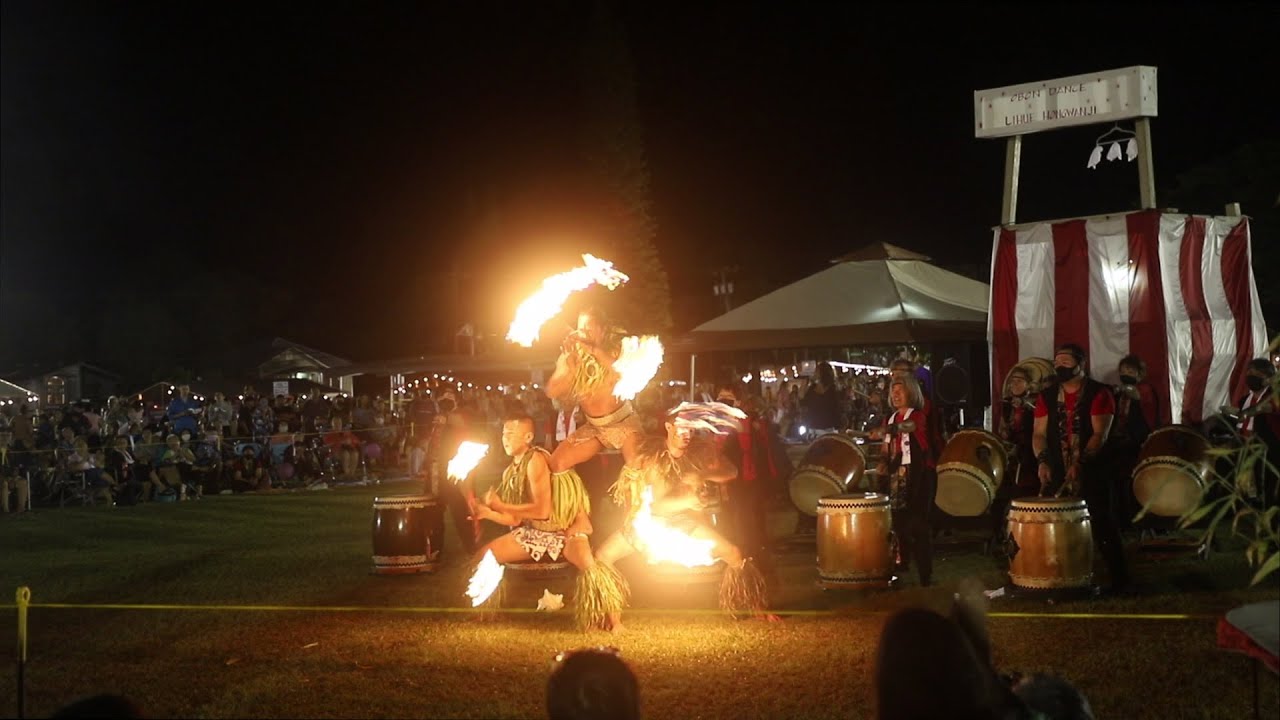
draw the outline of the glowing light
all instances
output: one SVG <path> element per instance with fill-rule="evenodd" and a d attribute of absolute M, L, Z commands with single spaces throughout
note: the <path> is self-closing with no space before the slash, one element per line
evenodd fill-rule
<path fill-rule="evenodd" d="M 488 385 L 485 386 L 486 391 L 492 391 L 492 386 Z"/>
<path fill-rule="evenodd" d="M 751 382 L 754 377 L 752 373 L 748 373 L 741 377 L 744 384 Z"/>
<path fill-rule="evenodd" d="M 629 280 L 628 276 L 614 269 L 611 262 L 583 254 L 584 265 L 544 279 L 540 289 L 521 303 L 507 335 L 507 340 L 529 348 L 539 336 L 542 326 L 561 311 L 564 303 L 572 293 L 586 289 L 595 284 L 599 284 L 612 290 Z"/>
<path fill-rule="evenodd" d="M 799 430 L 799 434 L 803 436 L 807 433 L 807 429 L 804 425 L 800 425 L 798 429 Z"/>
<path fill-rule="evenodd" d="M 633 528 L 643 547 L 647 559 L 650 564 L 669 562 L 688 567 L 709 566 L 717 562 L 712 555 L 714 541 L 695 538 L 681 531 L 671 527 L 661 520 L 652 516 L 653 491 L 651 487 L 646 487 L 643 492 L 641 506 L 633 521 Z"/>
<path fill-rule="evenodd" d="M 641 337 L 631 336 L 623 338 L 621 354 L 614 365 L 615 371 L 620 375 L 612 393 L 619 399 L 632 399 L 649 383 L 656 374 L 663 361 L 664 349 L 658 337 L 650 335 Z"/>
<path fill-rule="evenodd" d="M 475 468 L 488 452 L 489 448 L 488 444 L 482 444 L 469 441 L 464 441 L 453 458 L 447 463 L 447 476 L 456 483 L 465 479 Z"/>
<path fill-rule="evenodd" d="M 504 567 L 497 562 L 491 550 L 487 550 L 468 583 L 468 587 L 465 594 L 470 598 L 473 607 L 477 607 L 485 602 L 499 586 L 504 573 Z"/>

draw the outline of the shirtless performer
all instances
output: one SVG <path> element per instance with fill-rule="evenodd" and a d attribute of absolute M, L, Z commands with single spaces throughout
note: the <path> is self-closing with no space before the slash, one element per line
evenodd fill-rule
<path fill-rule="evenodd" d="M 737 477 L 737 469 L 719 453 L 714 442 L 694 439 L 692 424 L 681 412 L 691 409 L 690 404 L 683 404 L 667 414 L 664 437 L 648 437 L 638 451 L 633 473 L 624 472 L 612 490 L 614 502 L 628 507 L 628 516 L 622 528 L 605 540 L 595 554 L 599 565 L 611 568 L 620 560 L 634 552 L 645 550 L 643 539 L 636 534 L 633 522 L 646 488 L 652 488 L 653 498 L 651 509 L 654 518 L 693 537 L 714 542 L 711 554 L 727 565 L 720 589 L 720 606 L 731 614 L 748 613 L 776 621 L 776 616 L 764 614 L 766 590 L 763 577 L 752 561 L 711 527 L 703 511 L 705 504 L 701 491 L 703 482 L 726 483 Z M 607 630 L 622 631 L 620 607 L 608 616 Z"/>
<path fill-rule="evenodd" d="M 620 450 L 627 466 L 634 464 L 642 433 L 641 421 L 629 400 L 620 400 L 612 394 L 619 377 L 613 367 L 621 352 L 621 342 L 625 332 L 610 326 L 599 311 L 584 311 L 579 315 L 577 327 L 566 338 L 552 376 L 547 383 L 546 394 L 568 406 L 576 405 L 580 407 L 587 421 L 555 448 L 550 459 L 551 472 L 560 472 L 570 469 L 593 457 L 605 448 Z"/>
<path fill-rule="evenodd" d="M 476 504 L 474 517 L 478 520 L 488 520 L 514 528 L 510 532 L 492 541 L 478 551 L 477 560 L 490 550 L 498 563 L 558 561 L 562 557 L 579 569 L 578 594 L 575 610 L 579 623 L 586 629 L 602 622 L 587 616 L 592 606 L 589 598 L 601 572 L 608 573 L 608 569 L 597 569 L 588 540 L 592 527 L 589 517 L 590 505 L 585 487 L 575 471 L 552 473 L 548 464 L 549 452 L 533 444 L 535 422 L 525 414 L 508 418 L 503 426 L 502 439 L 503 450 L 513 460 L 504 472 L 497 488 L 491 489 Z"/>

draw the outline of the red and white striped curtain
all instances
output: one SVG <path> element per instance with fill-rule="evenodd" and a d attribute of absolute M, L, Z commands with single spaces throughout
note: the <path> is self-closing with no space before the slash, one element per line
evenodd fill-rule
<path fill-rule="evenodd" d="M 997 401 L 1006 375 L 1019 360 L 1030 357 L 1052 358 L 1054 347 L 1071 341 L 1086 348 L 1092 377 L 1103 382 L 1118 383 L 1118 361 L 1127 354 L 1136 354 L 1148 364 L 1148 378 L 1160 398 L 1161 422 L 1198 423 L 1244 392 L 1246 362 L 1267 350 L 1266 329 L 1251 268 L 1249 221 L 1242 217 L 1206 217 L 1143 211 L 1129 214 L 995 230 L 988 337 L 991 353 L 993 396 Z"/>

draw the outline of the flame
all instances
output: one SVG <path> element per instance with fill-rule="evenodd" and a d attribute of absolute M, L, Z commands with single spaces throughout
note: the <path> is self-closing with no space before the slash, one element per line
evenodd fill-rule
<path fill-rule="evenodd" d="M 611 262 L 597 258 L 589 254 L 583 254 L 584 265 L 545 279 L 540 289 L 521 303 L 506 338 L 525 347 L 530 347 L 537 338 L 543 325 L 560 312 L 564 303 L 573 292 L 584 290 L 594 284 L 600 284 L 612 290 L 629 280 L 628 276 L 614 269 Z"/>
<path fill-rule="evenodd" d="M 621 354 L 614 364 L 614 370 L 620 375 L 612 393 L 619 399 L 626 400 L 634 398 L 652 379 L 663 362 L 664 350 L 662 343 L 657 336 L 648 335 L 642 337 L 630 336 L 623 338 Z"/>
<path fill-rule="evenodd" d="M 467 597 L 471 598 L 472 607 L 477 607 L 485 602 L 499 586 L 504 573 L 504 567 L 497 562 L 491 550 L 487 550 L 468 583 L 468 587 L 465 593 Z"/>
<path fill-rule="evenodd" d="M 465 479 L 474 469 L 487 453 L 489 449 L 488 445 L 468 441 L 464 441 L 453 458 L 447 463 L 447 476 L 456 483 Z"/>
<path fill-rule="evenodd" d="M 644 551 L 650 564 L 669 562 L 687 567 L 710 566 L 717 561 L 711 554 L 715 543 L 710 540 L 698 539 L 669 526 L 661 520 L 652 516 L 653 491 L 651 487 L 644 487 L 641 506 L 633 520 L 633 529 L 644 547 Z"/>

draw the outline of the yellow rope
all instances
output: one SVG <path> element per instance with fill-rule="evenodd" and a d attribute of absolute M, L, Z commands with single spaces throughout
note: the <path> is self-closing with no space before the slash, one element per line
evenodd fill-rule
<path fill-rule="evenodd" d="M 24 587 L 18 590 L 18 605 L 0 605 L 4 609 L 19 608 L 19 641 L 25 649 L 26 627 L 26 608 L 55 609 L 186 611 L 274 612 L 352 612 L 442 614 L 472 614 L 476 609 L 465 607 L 395 607 L 347 606 L 232 605 L 128 604 L 30 603 L 30 590 Z M 1066 613 L 990 612 L 987 617 L 1005 619 L 1140 620 L 1159 621 L 1205 621 L 1218 619 L 1216 615 L 1202 614 L 1107 613 Z M 890 614 L 888 610 L 847 612 L 831 610 L 775 610 L 772 614 L 783 616 L 879 616 Z M 723 615 L 719 609 L 681 609 L 636 608 L 627 610 L 628 614 L 673 615 Z M 520 614 L 540 612 L 532 608 L 503 608 L 501 613 Z"/>

